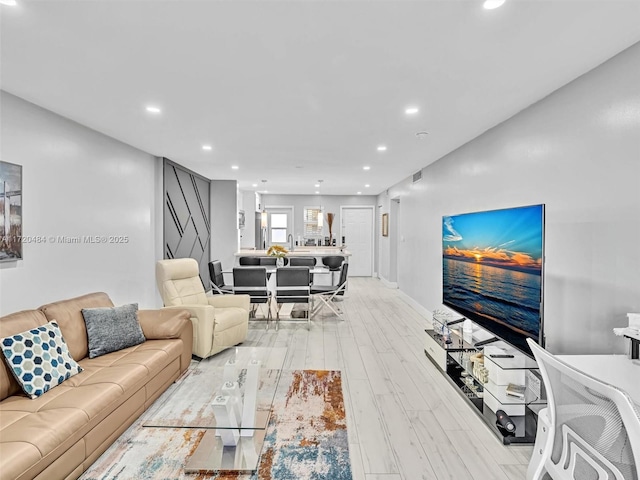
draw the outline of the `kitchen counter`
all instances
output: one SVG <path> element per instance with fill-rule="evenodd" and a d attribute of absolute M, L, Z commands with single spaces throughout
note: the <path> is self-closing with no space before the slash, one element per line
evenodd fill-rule
<path fill-rule="evenodd" d="M 322 247 L 301 246 L 295 247 L 293 251 L 289 251 L 286 255 L 288 257 L 294 256 L 305 257 L 320 257 L 334 255 L 339 255 L 347 258 L 352 255 L 348 250 L 344 249 L 341 252 L 341 247 Z M 234 254 L 236 258 L 251 256 L 267 256 L 266 250 L 242 249 Z"/>

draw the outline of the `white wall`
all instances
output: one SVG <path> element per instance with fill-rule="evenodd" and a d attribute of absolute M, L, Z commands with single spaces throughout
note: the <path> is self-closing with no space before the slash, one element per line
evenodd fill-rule
<path fill-rule="evenodd" d="M 156 158 L 4 92 L 0 92 L 1 134 L 0 159 L 23 165 L 23 233 L 26 237 L 45 236 L 47 243 L 23 243 L 23 260 L 0 264 L 0 315 L 23 309 L 36 308 L 45 303 L 96 291 L 108 292 L 115 304 L 138 302 L 142 308 L 160 306 L 155 284 L 155 260 L 162 257 L 161 206 L 156 199 L 161 198 L 161 162 Z M 86 236 L 127 236 L 127 243 L 74 244 L 62 243 L 57 236 Z"/>
<path fill-rule="evenodd" d="M 637 253 L 640 231 L 640 45 L 636 44 L 609 61 L 424 169 L 422 180 L 413 185 L 410 178 L 389 189 L 389 198 L 399 197 L 400 235 L 406 239 L 399 243 L 399 288 L 430 311 L 441 304 L 441 219 L 442 215 L 541 203 L 546 204 L 545 327 L 548 348 L 555 353 L 586 353 L 624 352 L 624 343 L 612 334 L 611 327 L 626 325 L 626 312 L 640 311 L 640 257 Z M 378 203 L 388 206 L 386 195 L 380 195 Z"/>
<path fill-rule="evenodd" d="M 240 231 L 240 248 L 251 248 L 255 247 L 255 224 L 256 202 L 256 193 L 252 191 L 240 191 L 239 196 L 239 204 L 241 204 L 240 208 L 245 211 L 245 228 Z"/>
<path fill-rule="evenodd" d="M 234 180 L 211 180 L 211 260 L 221 260 L 223 268 L 231 268 L 235 263 L 235 258 L 234 254 L 239 248 L 238 241 L 237 190 L 237 182 Z"/>

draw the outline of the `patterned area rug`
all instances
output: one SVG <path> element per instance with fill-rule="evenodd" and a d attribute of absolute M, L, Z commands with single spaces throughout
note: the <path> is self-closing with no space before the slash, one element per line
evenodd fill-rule
<path fill-rule="evenodd" d="M 351 473 L 341 375 L 339 371 L 302 370 L 298 371 L 283 371 L 275 398 L 257 473 L 252 475 L 231 473 L 205 474 L 186 474 L 183 470 L 186 460 L 197 447 L 206 430 L 142 427 L 147 412 L 130 427 L 82 476 L 82 480 L 137 479 L 203 480 L 207 479 L 228 480 L 352 480 Z"/>

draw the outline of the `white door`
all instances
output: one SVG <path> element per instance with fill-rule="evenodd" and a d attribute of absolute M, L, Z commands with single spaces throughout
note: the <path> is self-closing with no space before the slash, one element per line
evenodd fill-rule
<path fill-rule="evenodd" d="M 366 206 L 364 207 L 341 207 L 341 235 L 344 237 L 347 250 L 353 254 L 349 259 L 349 276 L 372 276 L 373 272 L 373 228 L 374 210 L 373 206 Z"/>

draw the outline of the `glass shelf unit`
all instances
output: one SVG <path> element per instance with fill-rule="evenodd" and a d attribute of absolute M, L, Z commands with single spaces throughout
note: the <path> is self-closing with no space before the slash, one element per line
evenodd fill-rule
<path fill-rule="evenodd" d="M 474 406 L 479 415 L 506 445 L 513 443 L 534 444 L 537 421 L 537 412 L 546 405 L 546 400 L 529 388 L 525 388 L 524 398 L 506 394 L 507 384 L 512 383 L 526 386 L 527 370 L 538 370 L 537 364 L 534 360 L 475 324 L 472 324 L 472 330 L 465 333 L 462 320 L 435 316 L 425 331 L 429 340 L 426 345 L 425 354 L 440 367 L 444 374 L 470 404 Z M 496 425 L 496 410 L 505 410 L 516 425 L 516 435 L 505 435 Z M 489 372 L 488 378 L 480 379 L 475 375 L 469 357 L 483 351 L 485 366 Z M 438 365 L 435 359 L 442 355 L 443 365 Z M 506 358 L 494 357 L 488 355 L 508 355 L 513 357 Z"/>

